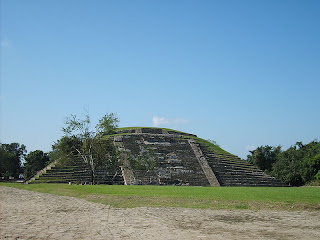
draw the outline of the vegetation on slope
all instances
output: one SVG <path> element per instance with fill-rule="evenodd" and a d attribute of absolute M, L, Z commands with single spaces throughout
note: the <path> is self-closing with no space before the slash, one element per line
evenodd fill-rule
<path fill-rule="evenodd" d="M 230 153 L 224 150 L 217 145 L 207 140 L 202 139 L 197 137 L 191 137 L 189 138 L 194 138 L 197 142 L 207 147 L 208 149 L 217 154 L 230 154 Z"/>

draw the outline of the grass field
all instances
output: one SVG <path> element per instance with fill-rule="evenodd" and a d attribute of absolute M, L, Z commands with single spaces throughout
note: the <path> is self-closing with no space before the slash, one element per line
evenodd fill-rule
<path fill-rule="evenodd" d="M 175 207 L 194 208 L 217 209 L 239 209 L 262 210 L 299 210 L 320 211 L 320 188 L 314 187 L 285 188 L 253 187 L 192 187 L 170 186 L 136 186 L 108 185 L 88 185 L 84 186 L 80 185 L 54 184 L 31 184 L 27 185 L 12 183 L 0 183 L 0 186 L 7 186 L 21 189 L 53 194 L 83 198 L 87 200 L 122 208 L 143 207 Z"/>

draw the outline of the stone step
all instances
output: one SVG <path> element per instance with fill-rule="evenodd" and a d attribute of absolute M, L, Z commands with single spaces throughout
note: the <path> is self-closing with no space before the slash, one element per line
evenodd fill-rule
<path fill-rule="evenodd" d="M 62 167 L 56 166 L 48 170 L 37 178 L 34 182 L 37 183 L 67 183 L 71 182 L 76 183 L 85 183 L 83 182 L 91 183 L 91 173 L 89 167 L 84 163 L 79 161 L 78 163 L 75 163 L 75 166 L 64 166 Z M 120 175 L 121 171 L 119 168 L 119 173 L 115 176 L 112 174 L 106 174 L 106 170 L 99 168 L 96 170 L 95 179 L 98 184 L 116 184 L 120 185 L 124 184 L 122 175 Z"/>
<path fill-rule="evenodd" d="M 52 173 L 52 174 L 61 172 L 65 173 L 72 172 L 82 172 L 89 171 L 91 170 L 84 168 L 80 169 L 74 168 L 76 169 L 71 169 L 71 168 L 69 169 L 51 169 L 46 171 L 46 173 Z"/>
<path fill-rule="evenodd" d="M 43 180 L 47 181 L 52 180 L 71 180 L 73 181 L 80 180 L 78 181 L 82 180 L 81 181 L 85 179 L 89 179 L 90 181 L 91 177 L 90 176 L 78 177 L 67 176 L 65 177 L 41 177 L 35 180 Z"/>
<path fill-rule="evenodd" d="M 214 172 L 221 176 L 239 176 L 252 177 L 252 176 L 260 178 L 267 178 L 274 179 L 274 178 L 270 176 L 265 174 L 261 174 L 253 172 L 243 171 L 216 171 Z"/>
<path fill-rule="evenodd" d="M 222 180 L 226 181 L 231 180 L 233 181 L 234 180 L 253 181 L 276 181 L 275 179 L 262 177 L 258 176 L 252 176 L 236 175 L 228 175 L 230 176 L 222 175 L 218 175 L 217 173 L 217 177 Z"/>
<path fill-rule="evenodd" d="M 208 163 L 211 167 L 216 169 L 219 168 L 217 169 L 222 169 L 237 170 L 237 169 L 245 171 L 264 172 L 255 168 L 244 166 L 242 166 L 229 164 L 222 163 L 224 164 L 219 163 L 215 163 L 209 162 Z"/>
<path fill-rule="evenodd" d="M 268 175 L 253 165 L 243 160 L 236 156 L 228 154 L 214 153 L 208 148 L 199 144 L 202 151 L 207 160 L 209 165 L 213 170 L 216 176 L 219 181 L 221 186 L 286 186 L 281 181 L 274 178 Z"/>
<path fill-rule="evenodd" d="M 230 159 L 226 158 L 219 157 L 213 156 L 207 156 L 206 154 L 206 158 L 209 160 L 216 161 L 223 161 L 235 163 L 241 164 L 249 166 L 251 166 L 255 167 L 255 166 L 243 160 L 231 158 Z"/>
<path fill-rule="evenodd" d="M 85 176 L 90 176 L 92 175 L 88 172 L 89 173 L 74 173 L 62 174 L 64 173 L 58 174 L 43 174 L 42 177 L 55 177 L 70 176 L 78 177 Z"/>
<path fill-rule="evenodd" d="M 49 173 L 45 173 L 41 176 L 58 176 L 73 175 L 80 175 L 78 176 L 85 175 L 90 175 L 90 171 L 86 171 L 82 172 L 63 172 Z"/>
<path fill-rule="evenodd" d="M 233 166 L 217 165 L 209 164 L 214 170 L 216 172 L 222 171 L 233 172 L 255 173 L 259 175 L 265 175 L 265 173 L 261 171 L 256 171 L 255 169 L 245 168 L 244 168 Z"/>

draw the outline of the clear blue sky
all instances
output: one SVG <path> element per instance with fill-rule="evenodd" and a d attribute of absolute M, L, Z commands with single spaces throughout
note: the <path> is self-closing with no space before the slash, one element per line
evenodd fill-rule
<path fill-rule="evenodd" d="M 249 149 L 263 145 L 282 145 L 284 149 L 300 140 L 307 143 L 320 137 L 320 0 L 260 0 L 242 1 L 195 0 L 191 1 L 175 0 L 126 0 L 109 1 L 105 0 L 1 0 L 1 115 L 0 142 L 5 143 L 18 142 L 26 145 L 29 152 L 38 149 L 49 152 L 53 143 L 62 136 L 61 128 L 64 124 L 64 118 L 76 113 L 80 118 L 87 108 L 94 124 L 106 113 L 117 113 L 121 127 L 134 126 L 155 126 L 172 128 L 196 134 L 200 137 L 217 141 L 222 148 L 245 159 Z"/>

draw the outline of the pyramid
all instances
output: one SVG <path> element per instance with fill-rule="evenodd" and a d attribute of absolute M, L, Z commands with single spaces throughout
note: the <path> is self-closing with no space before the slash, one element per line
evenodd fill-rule
<path fill-rule="evenodd" d="M 120 152 L 120 168 L 116 175 L 108 173 L 108 168 L 101 168 L 97 170 L 96 183 L 101 184 L 149 185 L 174 185 L 197 186 L 257 186 L 280 187 L 287 186 L 279 180 L 268 175 L 254 166 L 236 156 L 225 151 L 218 146 L 200 138 L 195 135 L 181 132 L 169 129 L 157 128 L 135 127 L 129 128 L 118 129 L 116 133 L 112 135 L 105 135 L 104 138 L 112 138 L 113 142 Z M 90 182 L 90 170 L 80 161 L 72 166 L 59 166 L 59 164 L 54 164 L 32 179 L 31 183 L 86 183 Z"/>

